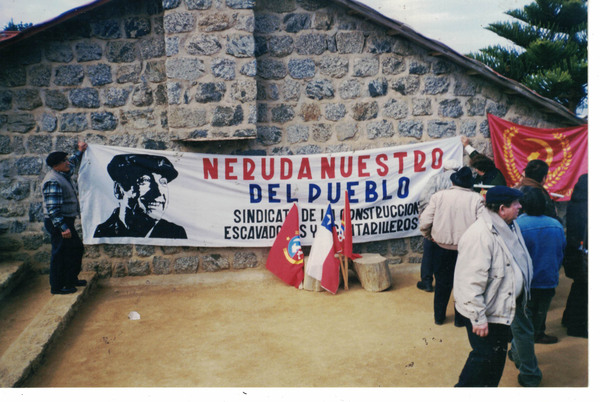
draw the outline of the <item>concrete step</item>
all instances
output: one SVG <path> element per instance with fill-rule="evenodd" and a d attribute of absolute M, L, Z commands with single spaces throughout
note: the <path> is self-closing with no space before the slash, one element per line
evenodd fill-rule
<path fill-rule="evenodd" d="M 79 278 L 89 281 L 86 287 L 78 289 L 77 293 L 66 295 L 53 295 L 28 325 L 6 350 L 0 358 L 0 388 L 13 387 L 18 387 L 36 367 L 42 360 L 44 354 L 52 344 L 59 336 L 91 290 L 97 281 L 97 276 L 95 272 L 80 272 Z"/>
<path fill-rule="evenodd" d="M 24 262 L 12 261 L 4 261 L 0 263 L 0 301 L 2 301 L 21 281 L 25 279 L 30 272 L 29 267 Z"/>

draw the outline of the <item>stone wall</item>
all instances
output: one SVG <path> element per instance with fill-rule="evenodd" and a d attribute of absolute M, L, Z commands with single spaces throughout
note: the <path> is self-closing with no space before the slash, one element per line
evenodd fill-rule
<path fill-rule="evenodd" d="M 558 127 L 554 117 L 451 63 L 406 40 L 388 34 L 385 29 L 333 2 L 314 0 L 117 0 L 83 14 L 0 52 L 0 227 L 3 257 L 24 259 L 43 271 L 49 262 L 49 239 L 42 229 L 40 182 L 47 170 L 43 159 L 52 150 L 74 151 L 78 138 L 90 143 L 141 148 L 224 154 L 283 155 L 335 152 L 392 146 L 460 135 L 470 136 L 475 147 L 491 156 L 486 112 L 529 126 Z M 85 269 L 98 271 L 101 276 L 185 273 L 264 267 L 268 249 L 219 249 L 122 245 L 86 246 Z M 420 262 L 422 237 L 416 237 L 355 245 L 356 252 L 376 252 L 387 256 L 394 263 Z"/>

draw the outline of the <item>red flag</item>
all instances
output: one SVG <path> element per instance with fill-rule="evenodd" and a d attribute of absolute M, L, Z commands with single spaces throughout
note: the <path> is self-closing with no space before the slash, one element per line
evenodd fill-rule
<path fill-rule="evenodd" d="M 287 216 L 275 240 L 267 258 L 266 268 L 272 272 L 286 283 L 299 288 L 304 276 L 303 269 L 304 261 L 299 234 L 299 216 L 297 206 L 294 204 Z"/>
<path fill-rule="evenodd" d="M 359 258 L 362 257 L 358 254 L 352 254 L 353 245 L 352 236 L 351 213 L 348 196 L 348 192 L 346 190 L 345 195 L 345 202 L 342 220 L 341 223 L 340 231 L 342 247 L 342 255 L 343 255 L 351 259 Z"/>
<path fill-rule="evenodd" d="M 496 167 L 501 171 L 505 178 L 508 186 L 513 187 L 521 181 L 524 168 L 530 160 L 539 159 L 544 160 L 549 166 L 549 171 L 543 187 L 549 192 L 564 195 L 556 201 L 569 201 L 574 187 L 579 177 L 583 174 L 588 172 L 588 124 L 574 127 L 543 129 L 518 125 L 488 114 L 488 121 Z"/>

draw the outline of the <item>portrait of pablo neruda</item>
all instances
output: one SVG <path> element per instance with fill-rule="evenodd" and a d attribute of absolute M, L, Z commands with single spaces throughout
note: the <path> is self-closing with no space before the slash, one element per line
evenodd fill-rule
<path fill-rule="evenodd" d="M 114 183 L 114 195 L 120 204 L 105 222 L 97 226 L 94 234 L 94 238 L 109 237 L 136 237 L 188 239 L 184 228 L 161 218 L 169 202 L 168 184 L 178 176 L 178 172 L 167 158 L 160 156 L 137 154 L 124 154 L 115 156 L 107 166 L 107 170 Z"/>

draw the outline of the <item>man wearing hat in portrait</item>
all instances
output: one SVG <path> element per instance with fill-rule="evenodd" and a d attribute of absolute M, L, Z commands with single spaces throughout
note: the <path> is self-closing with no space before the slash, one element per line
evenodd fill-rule
<path fill-rule="evenodd" d="M 76 286 L 85 286 L 87 281 L 78 279 L 81 268 L 84 246 L 74 225 L 76 217 L 79 216 L 79 203 L 76 188 L 72 180 L 74 169 L 81 161 L 83 153 L 87 148 L 87 144 L 82 141 L 78 141 L 78 151 L 69 158 L 67 153 L 60 151 L 50 153 L 45 160 L 50 169 L 44 178 L 41 185 L 43 198 L 44 226 L 51 237 L 51 256 L 49 280 L 52 294 L 71 294 L 77 291 Z"/>
<path fill-rule="evenodd" d="M 433 194 L 427 206 L 420 216 L 420 229 L 424 237 L 433 242 L 432 261 L 436 283 L 434 293 L 434 323 L 442 326 L 446 317 L 446 311 L 453 287 L 454 271 L 459 240 L 468 227 L 475 222 L 484 209 L 484 199 L 480 194 L 472 191 L 473 181 L 474 181 L 471 169 L 466 166 L 451 174 L 450 179 L 452 183 L 451 187 Z M 455 319 L 455 326 L 459 324 Z"/>
<path fill-rule="evenodd" d="M 178 172 L 166 157 L 161 156 L 138 154 L 124 154 L 115 156 L 107 166 L 107 170 L 114 183 L 114 194 L 119 203 L 119 205 L 105 222 L 97 226 L 94 234 L 94 238 L 109 237 L 134 237 L 187 239 L 187 234 L 183 227 L 163 219 L 162 217 L 168 205 L 168 189 L 167 184 L 178 176 Z"/>
<path fill-rule="evenodd" d="M 486 193 L 485 210 L 474 224 L 466 230 L 459 242 L 454 281 L 455 308 L 464 322 L 472 350 L 459 377 L 456 387 L 497 387 L 501 379 L 507 354 L 508 344 L 511 339 L 511 326 L 516 314 L 524 314 L 524 303 L 528 298 L 533 269 L 530 256 L 518 225 L 515 221 L 521 208 L 520 201 L 523 195 L 522 191 L 504 186 L 495 186 Z"/>

